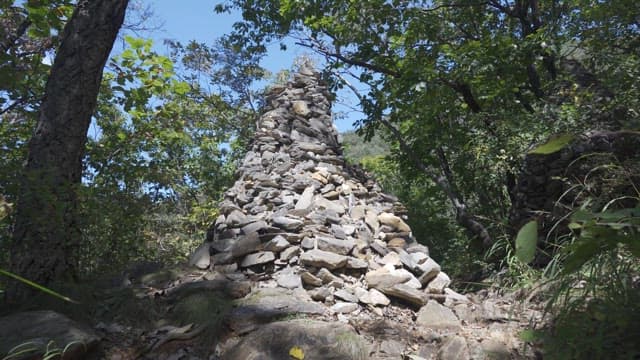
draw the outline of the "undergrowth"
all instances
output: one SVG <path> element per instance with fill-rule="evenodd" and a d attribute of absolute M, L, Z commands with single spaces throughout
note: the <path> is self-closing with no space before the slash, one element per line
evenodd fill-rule
<path fill-rule="evenodd" d="M 527 265 L 510 242 L 504 241 L 496 243 L 494 251 L 503 251 L 508 255 L 503 259 L 507 269 L 502 280 L 508 285 L 518 288 L 525 288 L 540 294 L 550 321 L 541 328 L 530 330 L 524 335 L 531 341 L 542 341 L 546 359 L 640 359 L 640 259 L 640 192 L 636 184 L 639 174 L 636 163 L 620 162 L 613 158 L 607 163 L 592 164 L 584 177 L 570 181 L 565 178 L 567 191 L 556 203 L 556 208 L 567 210 L 561 215 L 555 214 L 556 223 L 547 234 L 525 234 L 533 239 L 529 245 L 538 246 L 537 252 L 551 259 L 544 268 L 537 268 Z M 590 155 L 587 161 L 596 157 Z"/>

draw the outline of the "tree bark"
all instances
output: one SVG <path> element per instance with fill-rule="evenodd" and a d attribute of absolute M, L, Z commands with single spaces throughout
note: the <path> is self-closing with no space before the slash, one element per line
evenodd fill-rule
<path fill-rule="evenodd" d="M 82 163 L 90 120 L 96 105 L 103 69 L 125 16 L 128 0 L 80 0 L 62 34 L 60 47 L 57 52 L 45 90 L 45 97 L 39 110 L 37 127 L 28 145 L 29 152 L 25 166 L 17 205 L 11 250 L 11 271 L 39 284 L 45 285 L 76 278 L 77 254 L 80 244 L 80 230 L 76 224 L 77 196 L 76 191 L 81 182 Z M 22 301 L 31 295 L 32 290 L 21 283 L 11 283 L 7 289 L 6 300 L 10 303 Z"/>

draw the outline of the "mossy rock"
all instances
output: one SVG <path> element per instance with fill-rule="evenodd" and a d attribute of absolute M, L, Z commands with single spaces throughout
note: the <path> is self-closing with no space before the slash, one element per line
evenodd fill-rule
<path fill-rule="evenodd" d="M 204 326 L 207 331 L 220 330 L 227 315 L 234 305 L 229 298 L 218 292 L 212 291 L 200 291 L 202 292 L 193 293 L 183 297 L 177 301 L 171 312 L 170 317 L 174 322 L 182 325 L 193 324 Z"/>
<path fill-rule="evenodd" d="M 242 339 L 239 343 L 224 354 L 221 359 L 228 360 L 295 359 L 360 360 L 369 359 L 369 348 L 364 339 L 358 335 L 352 327 L 343 323 L 315 321 L 306 319 L 293 320 L 276 322 L 263 326 Z"/>

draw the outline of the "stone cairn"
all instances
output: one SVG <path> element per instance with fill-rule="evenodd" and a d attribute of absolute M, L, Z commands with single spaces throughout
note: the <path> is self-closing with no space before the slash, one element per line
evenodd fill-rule
<path fill-rule="evenodd" d="M 417 243 L 403 217 L 405 210 L 395 197 L 383 193 L 375 181 L 366 178 L 361 169 L 345 164 L 337 132 L 332 123 L 328 89 L 313 69 L 303 66 L 287 85 L 273 86 L 266 98 L 266 111 L 259 119 L 254 141 L 237 173 L 238 179 L 226 193 L 220 208 L 221 213 L 207 234 L 207 241 L 197 252 L 192 263 L 202 268 L 214 267 L 218 271 L 226 273 L 243 273 L 255 279 L 276 279 L 277 286 L 290 289 L 304 287 L 315 301 L 339 299 L 344 301 L 334 311 L 347 312 L 359 303 L 375 306 L 387 306 L 393 297 L 418 307 L 425 305 L 430 297 L 441 297 L 450 282 L 449 278 L 429 255 L 427 247 Z"/>

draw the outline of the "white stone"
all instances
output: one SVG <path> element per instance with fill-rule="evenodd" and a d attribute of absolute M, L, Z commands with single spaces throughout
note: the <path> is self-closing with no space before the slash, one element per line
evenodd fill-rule
<path fill-rule="evenodd" d="M 389 213 L 384 212 L 377 215 L 377 220 L 382 224 L 390 226 L 399 232 L 410 232 L 411 230 L 410 228 L 401 218 Z"/>
<path fill-rule="evenodd" d="M 400 272 L 395 269 L 393 265 L 389 264 L 377 270 L 370 271 L 365 275 L 365 279 L 367 283 L 369 288 L 376 288 L 378 289 L 385 288 L 408 281 L 410 278 L 406 273 Z"/>
<path fill-rule="evenodd" d="M 310 208 L 313 202 L 314 191 L 314 187 L 313 186 L 309 186 L 304 190 L 295 206 L 296 211 L 297 210 L 305 210 Z"/>
<path fill-rule="evenodd" d="M 357 310 L 358 310 L 359 306 L 358 304 L 349 302 L 339 302 L 335 304 L 330 308 L 333 312 L 342 314 L 351 313 Z"/>
<path fill-rule="evenodd" d="M 200 245 L 191 255 L 189 261 L 189 266 L 194 266 L 200 269 L 208 269 L 211 263 L 210 250 L 210 243 L 206 242 Z"/>
<path fill-rule="evenodd" d="M 426 290 L 428 293 L 435 294 L 442 294 L 445 288 L 450 285 L 451 281 L 449 277 L 444 272 L 439 272 L 437 276 L 427 285 Z"/>

